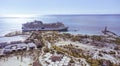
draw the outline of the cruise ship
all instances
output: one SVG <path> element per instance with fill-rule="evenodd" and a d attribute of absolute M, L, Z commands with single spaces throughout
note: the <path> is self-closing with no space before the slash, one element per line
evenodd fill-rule
<path fill-rule="evenodd" d="M 42 21 L 38 21 L 36 20 L 32 22 L 28 22 L 24 24 L 22 24 L 22 31 L 26 32 L 27 31 L 67 31 L 68 30 L 68 26 L 67 28 L 63 23 L 59 22 L 53 23 L 43 23 Z"/>

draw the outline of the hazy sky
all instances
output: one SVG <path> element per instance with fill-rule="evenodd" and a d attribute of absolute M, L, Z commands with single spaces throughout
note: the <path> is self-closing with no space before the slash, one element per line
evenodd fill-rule
<path fill-rule="evenodd" d="M 88 14 L 89 13 L 91 14 L 96 13 L 94 14 L 98 13 L 96 14 L 107 13 L 113 13 L 111 14 L 115 13 L 120 14 L 120 0 L 0 0 L 0 14 L 4 14 L 2 15 L 7 14 L 86 14 L 86 13 Z"/>

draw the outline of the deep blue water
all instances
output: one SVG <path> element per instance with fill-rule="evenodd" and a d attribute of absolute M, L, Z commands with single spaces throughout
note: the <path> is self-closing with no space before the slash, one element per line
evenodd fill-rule
<path fill-rule="evenodd" d="M 119 36 L 120 34 L 120 15 L 115 15 L 116 14 L 112 15 L 54 15 L 44 16 L 40 16 L 25 18 L 18 18 L 2 17 L 0 19 L 0 35 L 3 35 L 7 33 L 12 31 L 21 30 L 21 28 L 22 24 L 30 21 L 39 20 L 44 21 L 42 22 L 47 23 L 58 22 L 56 21 L 62 22 L 67 26 L 69 27 L 69 31 L 70 33 L 79 34 L 77 33 L 82 34 L 101 34 L 101 30 L 103 30 L 105 26 L 107 26 L 109 30 L 110 30 L 118 34 Z"/>

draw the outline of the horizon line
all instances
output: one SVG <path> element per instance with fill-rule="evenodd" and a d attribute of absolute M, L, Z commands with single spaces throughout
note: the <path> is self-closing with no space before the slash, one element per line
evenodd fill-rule
<path fill-rule="evenodd" d="M 3 16 L 0 16 L 0 18 L 29 18 L 33 17 L 46 16 L 74 16 L 74 15 L 76 16 L 79 15 L 77 16 L 82 15 L 80 16 L 84 15 L 82 16 L 87 15 L 85 16 L 89 15 L 87 16 L 91 15 L 95 16 L 93 15 L 100 15 L 100 16 L 104 15 L 102 16 L 107 15 L 105 16 L 110 15 L 120 15 L 120 14 L 105 14 L 107 13 L 103 14 L 97 14 L 99 13 L 95 14 L 51 14 L 39 15 L 41 14 L 36 15 L 24 16 L 11 16 L 13 15 L 9 16 L 11 15 L 8 16 L 4 15 L 6 16 L 1 15 Z M 21 15 L 20 13 L 19 15 Z M 22 13 L 22 15 L 23 15 L 23 14 Z M 27 13 L 27 15 L 28 15 L 28 14 Z"/>

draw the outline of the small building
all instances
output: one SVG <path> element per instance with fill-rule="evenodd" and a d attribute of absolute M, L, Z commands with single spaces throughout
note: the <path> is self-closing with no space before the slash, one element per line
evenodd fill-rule
<path fill-rule="evenodd" d="M 2 53 L 2 54 L 6 54 L 17 51 L 27 50 L 28 48 L 28 50 L 33 49 L 37 48 L 35 47 L 37 46 L 33 43 L 29 43 L 25 44 L 27 43 L 20 41 L 12 41 L 14 42 L 6 43 L 8 42 L 0 43 L 0 47 L 3 52 Z"/>

